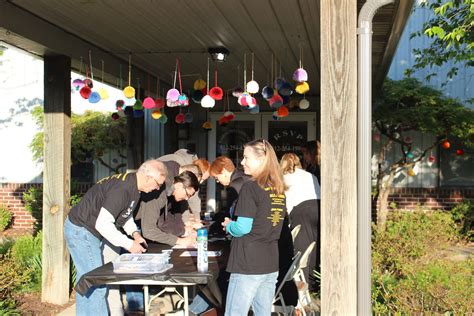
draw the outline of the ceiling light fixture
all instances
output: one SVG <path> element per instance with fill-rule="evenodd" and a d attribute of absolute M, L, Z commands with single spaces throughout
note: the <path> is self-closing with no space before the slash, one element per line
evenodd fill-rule
<path fill-rule="evenodd" d="M 226 58 L 230 53 L 228 49 L 224 47 L 220 46 L 222 47 L 212 47 L 208 48 L 208 52 L 211 56 L 213 61 L 216 62 L 225 62 Z"/>

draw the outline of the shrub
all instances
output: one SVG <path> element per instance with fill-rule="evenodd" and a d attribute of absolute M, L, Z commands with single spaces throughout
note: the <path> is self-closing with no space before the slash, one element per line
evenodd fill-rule
<path fill-rule="evenodd" d="M 0 242 L 0 257 L 7 254 L 9 250 L 10 250 L 14 243 L 14 240 L 10 238 L 5 238 L 6 239 L 2 239 L 4 240 Z"/>
<path fill-rule="evenodd" d="M 25 204 L 25 209 L 32 215 L 35 220 L 35 231 L 41 229 L 42 216 L 43 200 L 43 191 L 41 187 L 37 188 L 38 187 L 31 187 L 23 193 L 23 200 Z"/>
<path fill-rule="evenodd" d="M 0 259 L 0 314 L 11 315 L 20 315 L 16 309 L 16 302 L 14 297 L 14 293 L 22 289 L 30 280 L 30 270 L 22 267 L 18 261 L 7 254 Z"/>
<path fill-rule="evenodd" d="M 451 214 L 454 221 L 458 226 L 461 234 L 467 237 L 470 241 L 474 241 L 474 210 L 473 203 L 468 200 L 466 200 L 456 205 L 456 206 L 451 209 Z"/>
<path fill-rule="evenodd" d="M 373 261 L 372 280 L 372 293 L 373 309 L 375 314 L 405 314 L 429 312 L 462 314 L 468 312 L 474 305 L 474 300 L 471 294 L 474 290 L 471 274 L 474 268 L 474 260 L 456 262 L 438 258 L 437 253 L 458 240 L 458 234 L 455 223 L 449 213 L 438 211 L 428 213 L 423 211 L 407 212 L 394 211 L 384 232 L 374 229 L 372 248 Z"/>
<path fill-rule="evenodd" d="M 8 208 L 9 207 L 3 206 L 5 205 L 0 204 L 0 232 L 4 231 L 10 224 L 12 219 L 12 214 Z"/>
<path fill-rule="evenodd" d="M 42 245 L 42 236 L 41 232 L 36 235 L 37 236 L 27 235 L 18 238 L 15 242 L 11 249 L 11 254 L 12 258 L 16 260 L 20 265 L 24 269 L 30 269 L 31 272 L 30 277 L 30 287 L 34 290 L 40 289 L 41 283 L 41 277 L 42 269 L 41 265 Z"/>

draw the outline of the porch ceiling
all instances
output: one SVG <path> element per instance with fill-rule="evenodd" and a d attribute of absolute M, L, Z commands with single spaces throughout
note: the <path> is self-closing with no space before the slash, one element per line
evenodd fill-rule
<path fill-rule="evenodd" d="M 290 80 L 293 71 L 298 67 L 299 47 L 303 48 L 303 66 L 308 72 L 312 95 L 319 95 L 320 79 L 320 34 L 326 26 L 320 26 L 320 14 L 319 1 L 301 0 L 208 0 L 188 1 L 182 0 L 138 1 L 116 0 L 8 0 L 8 2 L 101 49 L 124 60 L 123 78 L 126 78 L 126 63 L 128 52 L 132 52 L 132 62 L 138 67 L 153 75 L 157 74 L 170 84 L 175 65 L 175 58 L 179 57 L 183 74 L 199 74 L 206 79 L 207 47 L 224 46 L 231 52 L 226 62 L 218 65 L 220 86 L 227 89 L 236 86 L 239 76 L 241 85 L 244 53 L 252 51 L 255 55 L 255 78 L 263 87 L 270 76 L 272 51 L 281 63 L 281 74 Z M 413 2 L 397 0 L 395 4 L 383 7 L 374 18 L 373 51 L 373 65 L 374 83 L 380 82 L 385 76 Z M 184 83 L 188 88 L 197 77 L 184 77 Z M 91 56 L 95 67 L 100 68 L 100 61 Z M 365 1 L 358 0 L 359 11 Z M 249 70 L 251 64 L 249 56 L 246 61 Z M 247 81 L 252 76 L 248 70 Z M 76 60 L 80 56 L 70 56 Z M 241 70 L 239 75 L 237 71 L 239 65 Z"/>

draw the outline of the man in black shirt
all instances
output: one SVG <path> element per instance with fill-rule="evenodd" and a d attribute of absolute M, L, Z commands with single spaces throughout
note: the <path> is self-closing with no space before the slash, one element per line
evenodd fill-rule
<path fill-rule="evenodd" d="M 165 180 L 167 170 L 163 163 L 155 160 L 149 160 L 142 164 L 137 172 L 114 175 L 101 180 L 88 191 L 77 205 L 72 208 L 65 223 L 65 239 L 77 271 L 76 280 L 80 279 L 82 275 L 104 264 L 103 263 L 101 247 L 105 239 L 114 246 L 121 247 L 132 253 L 141 253 L 147 251 L 141 243 L 145 243 L 133 219 L 133 211 L 139 200 L 141 192 L 147 193 L 159 189 Z M 108 313 L 105 297 L 106 293 L 106 287 L 92 288 L 85 296 L 76 294 L 76 315 L 107 315 Z M 119 228 L 123 229 L 133 240 L 121 232 Z"/>

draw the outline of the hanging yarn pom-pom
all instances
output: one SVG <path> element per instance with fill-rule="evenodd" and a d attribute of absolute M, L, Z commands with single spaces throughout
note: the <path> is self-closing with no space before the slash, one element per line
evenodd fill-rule
<path fill-rule="evenodd" d="M 208 95 L 207 95 L 203 97 L 201 101 L 201 106 L 204 108 L 213 108 L 215 105 L 215 99 Z"/>
<path fill-rule="evenodd" d="M 279 117 L 284 117 L 288 116 L 289 112 L 288 108 L 286 106 L 282 106 L 278 108 L 277 112 Z"/>
<path fill-rule="evenodd" d="M 143 107 L 146 109 L 151 109 L 155 107 L 156 105 L 154 99 L 150 97 L 146 97 L 143 102 Z"/>
<path fill-rule="evenodd" d="M 72 85 L 76 91 L 79 91 L 84 85 L 84 84 L 83 80 L 82 80 L 78 78 L 78 79 L 73 80 Z"/>
<path fill-rule="evenodd" d="M 163 98 L 159 97 L 160 98 L 155 99 L 155 107 L 159 109 L 163 108 L 165 106 L 165 102 Z"/>
<path fill-rule="evenodd" d="M 254 94 L 254 93 L 258 93 L 259 89 L 259 84 L 254 80 L 247 82 L 246 88 L 247 92 Z"/>
<path fill-rule="evenodd" d="M 194 103 L 200 104 L 202 99 L 204 95 L 202 91 L 200 90 L 195 90 L 192 95 L 192 99 Z"/>
<path fill-rule="evenodd" d="M 109 98 L 109 96 L 108 91 L 104 88 L 100 88 L 98 92 L 100 96 L 101 100 L 105 100 Z"/>
<path fill-rule="evenodd" d="M 166 103 L 167 106 L 170 107 L 176 107 L 178 106 L 178 102 L 176 101 L 167 100 Z"/>
<path fill-rule="evenodd" d="M 162 124 L 166 124 L 168 120 L 168 118 L 165 113 L 162 113 L 161 118 L 160 116 L 159 120 Z"/>
<path fill-rule="evenodd" d="M 232 95 L 237 98 L 241 96 L 244 92 L 244 89 L 241 87 L 235 87 L 232 92 Z"/>
<path fill-rule="evenodd" d="M 92 92 L 90 88 L 88 86 L 84 86 L 79 90 L 80 94 L 84 99 L 88 99 Z"/>
<path fill-rule="evenodd" d="M 457 149 L 456 151 L 456 155 L 460 156 L 464 155 L 464 150 L 462 149 Z"/>
<path fill-rule="evenodd" d="M 253 114 L 258 114 L 260 111 L 259 105 L 256 105 L 256 106 L 250 109 L 250 113 Z"/>
<path fill-rule="evenodd" d="M 89 96 L 88 101 L 89 99 L 89 103 L 98 103 L 101 99 L 100 95 L 98 94 L 100 93 L 93 91 L 95 92 L 92 92 Z"/>
<path fill-rule="evenodd" d="M 245 106 L 248 107 L 252 102 L 252 97 L 247 93 L 242 93 L 242 95 L 238 98 L 238 102 L 241 106 Z"/>
<path fill-rule="evenodd" d="M 136 100 L 135 104 L 133 106 L 133 110 L 143 110 L 144 107 L 143 106 L 142 102 L 140 100 Z"/>
<path fill-rule="evenodd" d="M 194 83 L 193 87 L 195 91 L 196 90 L 201 90 L 205 88 L 206 88 L 206 82 L 202 79 L 197 79 Z"/>
<path fill-rule="evenodd" d="M 442 147 L 445 149 L 449 149 L 451 146 L 450 142 L 447 140 L 446 140 L 442 143 Z"/>
<path fill-rule="evenodd" d="M 126 106 L 132 106 L 136 103 L 136 99 L 134 98 L 125 98 L 125 100 L 124 101 Z"/>
<path fill-rule="evenodd" d="M 301 82 L 296 85 L 295 90 L 298 94 L 303 94 L 307 93 L 310 89 L 308 83 L 306 82 Z"/>
<path fill-rule="evenodd" d="M 84 86 L 86 86 L 90 88 L 91 90 L 93 87 L 93 80 L 92 80 L 88 78 L 86 78 L 85 80 L 84 78 L 83 84 L 84 82 Z"/>
<path fill-rule="evenodd" d="M 278 108 L 283 105 L 283 99 L 279 94 L 275 93 L 271 99 L 269 101 L 269 105 L 273 108 Z"/>
<path fill-rule="evenodd" d="M 209 121 L 207 121 L 203 123 L 202 128 L 208 131 L 212 129 L 212 123 Z"/>
<path fill-rule="evenodd" d="M 157 109 L 158 110 L 154 110 L 151 114 L 151 117 L 156 120 L 160 119 L 160 118 L 162 115 L 161 111 Z"/>
<path fill-rule="evenodd" d="M 276 78 L 274 84 L 275 88 L 278 90 L 280 90 L 283 84 L 286 82 L 285 79 L 280 77 L 281 78 Z"/>
<path fill-rule="evenodd" d="M 299 108 L 303 110 L 305 110 L 309 108 L 310 106 L 310 102 L 306 99 L 302 99 L 299 103 Z"/>
<path fill-rule="evenodd" d="M 180 94 L 178 90 L 174 88 L 173 88 L 169 90 L 168 90 L 166 98 L 168 101 L 175 102 L 178 100 Z"/>
<path fill-rule="evenodd" d="M 210 89 L 209 94 L 213 99 L 217 101 L 218 100 L 222 100 L 223 96 L 223 91 L 219 86 L 218 88 L 217 86 Z"/>
<path fill-rule="evenodd" d="M 135 110 L 134 108 L 133 113 L 133 117 L 135 118 L 139 118 L 144 116 L 144 111 L 142 110 Z"/>
<path fill-rule="evenodd" d="M 135 96 L 135 90 L 132 86 L 128 86 L 123 89 L 124 96 L 127 98 L 134 98 Z"/>
<path fill-rule="evenodd" d="M 273 97 L 274 93 L 274 89 L 273 88 L 269 86 L 265 86 L 262 90 L 262 97 L 268 101 L 269 100 Z"/>
<path fill-rule="evenodd" d="M 175 118 L 175 122 L 179 124 L 183 124 L 185 120 L 185 116 L 184 113 L 178 113 Z"/>
<path fill-rule="evenodd" d="M 290 83 L 288 82 L 284 82 L 278 90 L 279 94 L 282 96 L 289 96 L 293 93 L 293 89 Z"/>
<path fill-rule="evenodd" d="M 301 82 L 309 80 L 308 79 L 308 75 L 305 69 L 301 68 L 298 68 L 293 74 L 293 80 L 297 82 Z"/>
<path fill-rule="evenodd" d="M 178 105 L 183 106 L 188 106 L 189 104 L 189 100 L 186 94 L 182 93 L 184 94 L 179 95 L 178 100 Z"/>
<path fill-rule="evenodd" d="M 114 121 L 119 119 L 120 117 L 118 113 L 114 112 L 111 116 Z"/>
<path fill-rule="evenodd" d="M 272 119 L 276 121 L 280 120 L 281 118 L 279 116 L 277 111 L 274 111 L 272 114 Z"/>
<path fill-rule="evenodd" d="M 191 123 L 193 120 L 193 114 L 190 112 L 189 112 L 185 114 L 185 123 Z"/>

